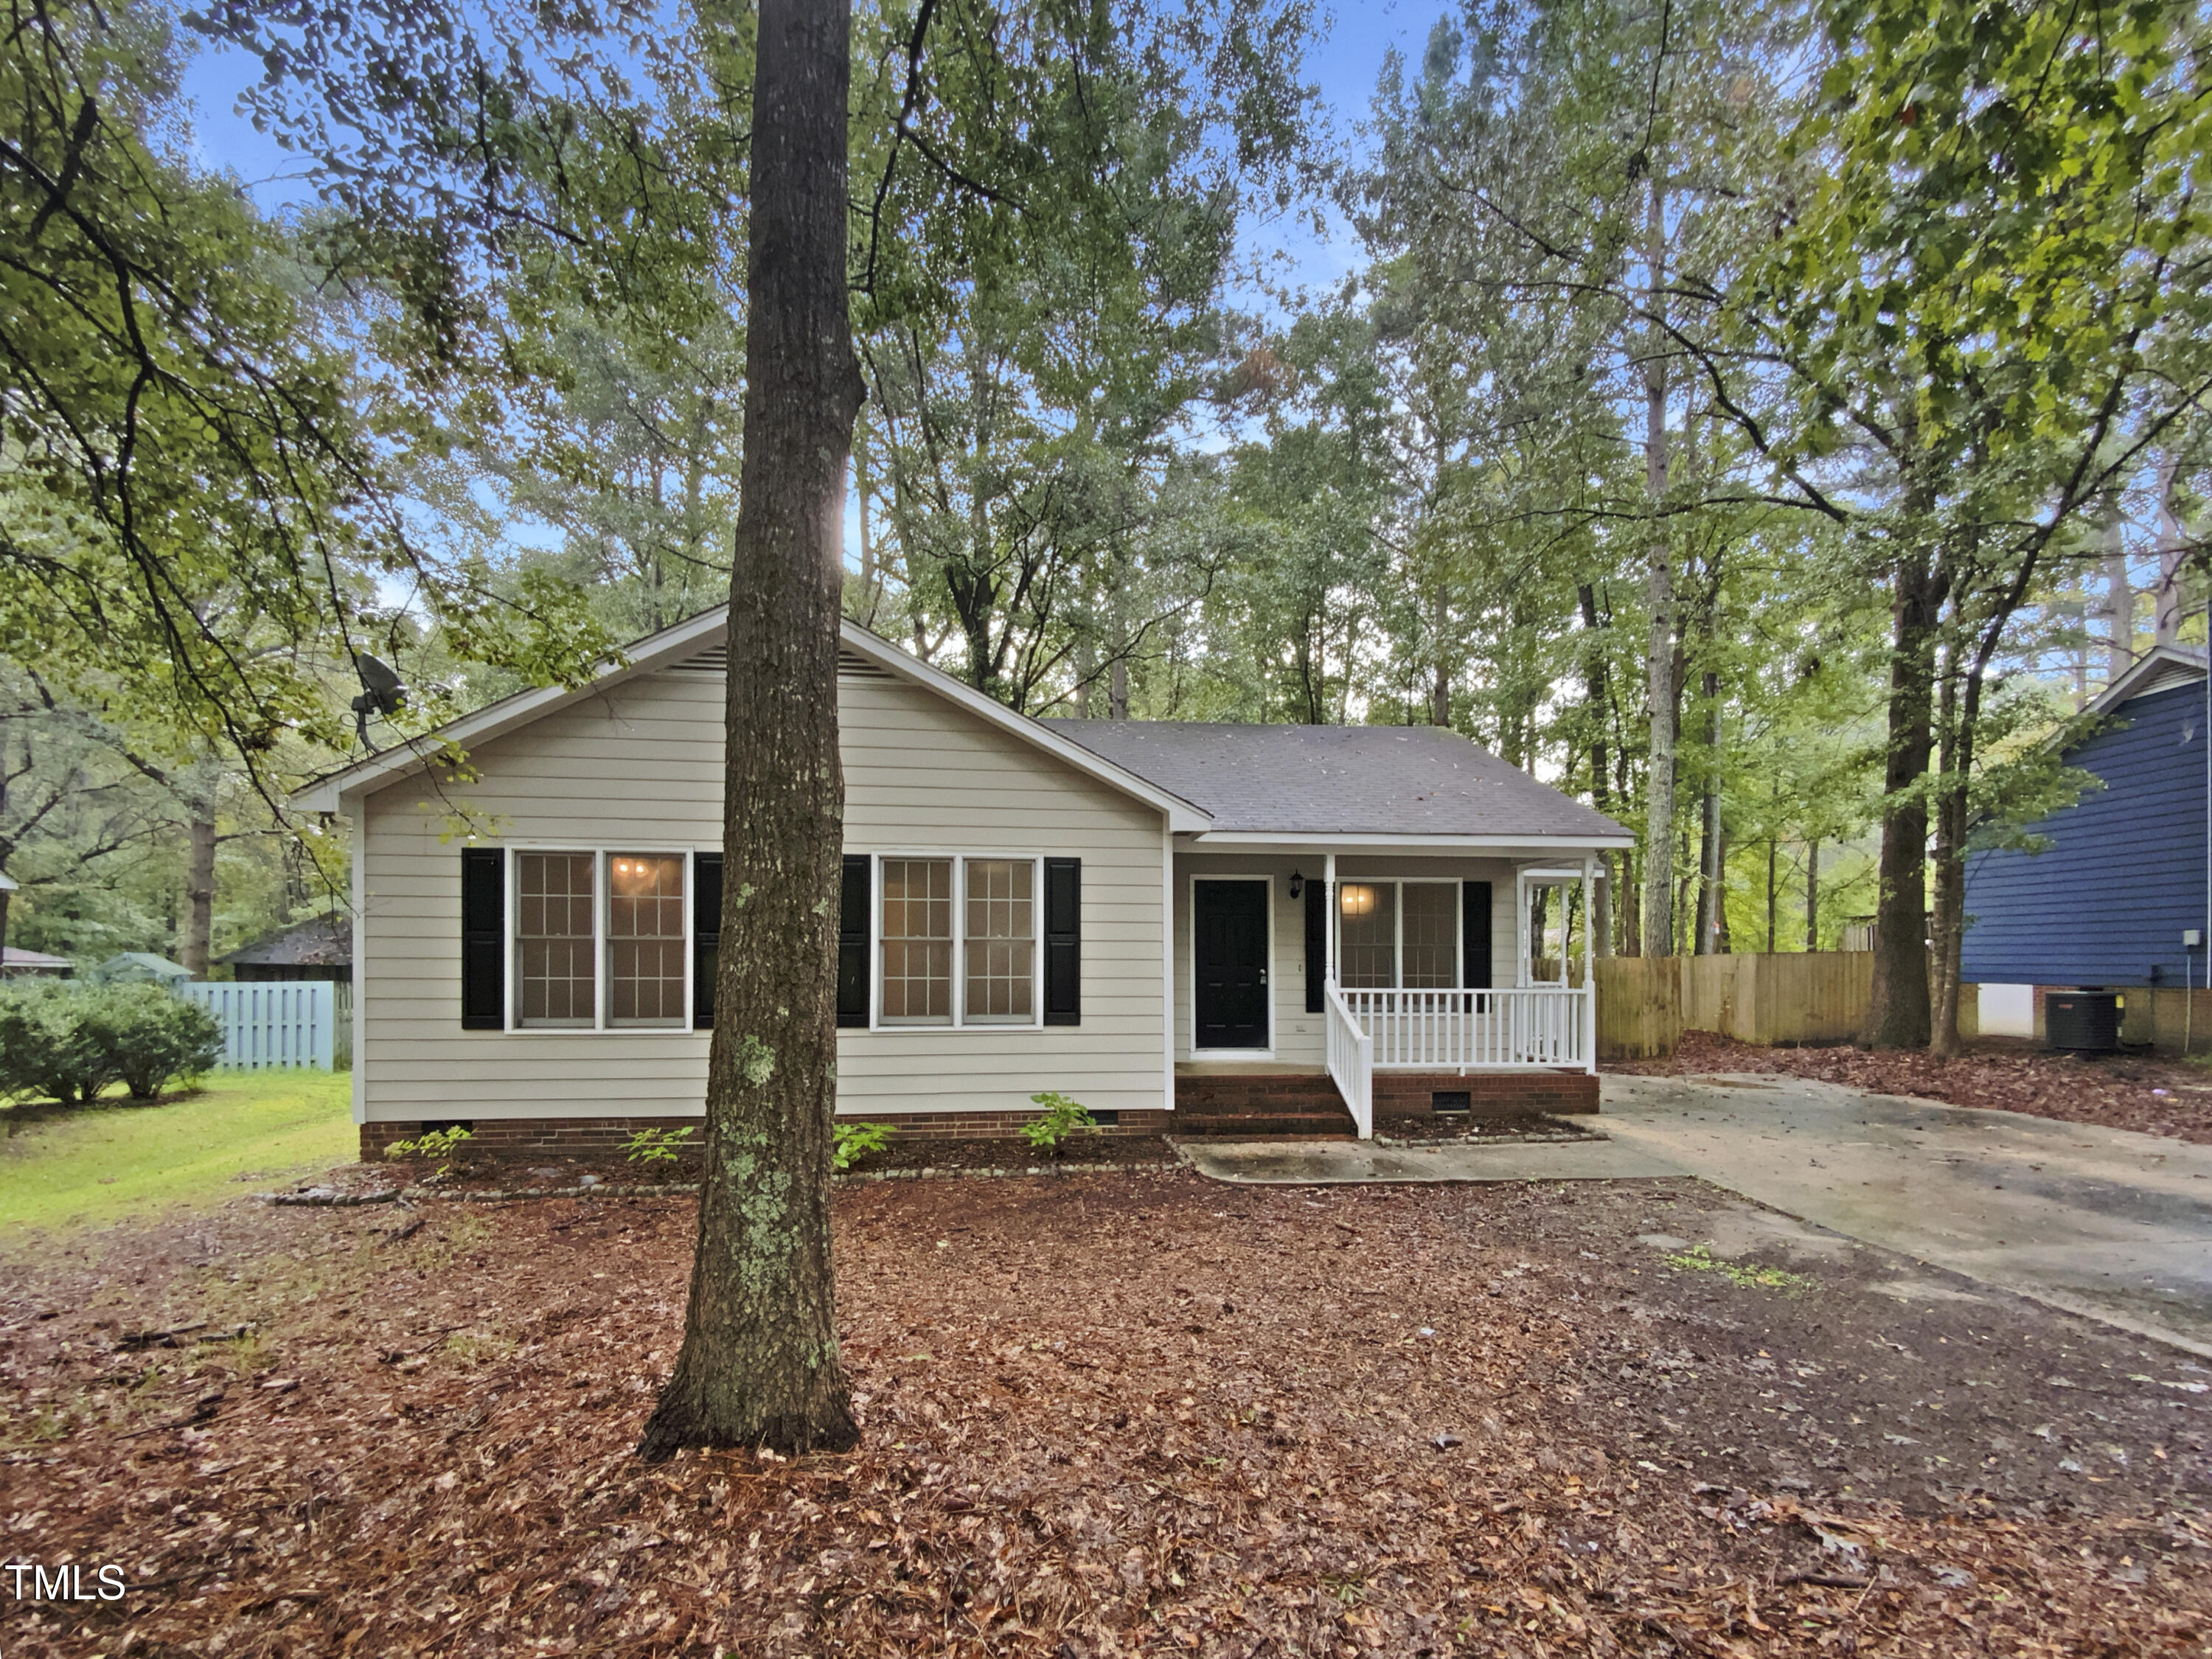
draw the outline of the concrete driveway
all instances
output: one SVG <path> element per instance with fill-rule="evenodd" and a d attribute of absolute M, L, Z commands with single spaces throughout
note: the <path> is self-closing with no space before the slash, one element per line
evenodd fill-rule
<path fill-rule="evenodd" d="M 1796 1079 L 1735 1077 L 1687 1079 L 1607 1076 L 1601 1125 L 1619 1143 L 1790 1215 L 2000 1287 L 2212 1356 L 2212 1146 L 2001 1112 L 1878 1095 Z"/>
<path fill-rule="evenodd" d="M 1464 1182 L 1698 1177 L 1805 1222 L 2212 1358 L 2212 1147 L 2021 1115 L 1855 1091 L 1841 1086 L 1772 1076 L 1676 1079 L 1607 1076 L 1597 1127 L 1610 1138 L 1601 1142 L 1404 1149 L 1347 1143 L 1183 1143 L 1192 1165 L 1219 1180 L 1252 1183 Z"/>

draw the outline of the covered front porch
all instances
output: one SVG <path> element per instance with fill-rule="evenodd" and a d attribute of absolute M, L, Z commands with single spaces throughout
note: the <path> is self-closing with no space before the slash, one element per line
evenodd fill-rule
<path fill-rule="evenodd" d="M 1176 855 L 1177 1113 L 1218 1131 L 1239 1110 L 1284 1133 L 1316 1127 L 1323 1088 L 1358 1137 L 1372 1137 L 1378 1120 L 1472 1111 L 1517 1113 L 1595 1109 L 1595 1017 L 1588 964 L 1592 892 L 1602 874 L 1596 848 L 1470 848 L 1436 852 L 1382 844 L 1211 847 L 1204 837 Z"/>

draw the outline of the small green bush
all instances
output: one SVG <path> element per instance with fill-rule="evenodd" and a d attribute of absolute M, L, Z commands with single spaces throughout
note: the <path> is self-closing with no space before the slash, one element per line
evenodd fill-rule
<path fill-rule="evenodd" d="M 1087 1109 L 1079 1103 L 1058 1092 L 1047 1092 L 1031 1096 L 1032 1102 L 1047 1109 L 1042 1115 L 1023 1126 L 1022 1134 L 1034 1150 L 1055 1158 L 1060 1157 L 1065 1142 L 1076 1133 L 1097 1133 L 1099 1127 Z"/>
<path fill-rule="evenodd" d="M 414 1139 L 394 1141 L 386 1145 L 386 1158 L 421 1158 L 448 1161 L 473 1135 L 470 1129 L 457 1126 L 449 1128 L 426 1132 Z M 453 1168 L 449 1161 L 441 1163 L 435 1175 L 443 1176 Z"/>
<path fill-rule="evenodd" d="M 627 1161 L 635 1164 L 678 1160 L 694 1130 L 690 1126 L 677 1129 L 643 1128 L 636 1132 L 623 1146 Z"/>
<path fill-rule="evenodd" d="M 842 1171 L 861 1158 L 886 1148 L 890 1144 L 893 1133 L 891 1126 L 878 1123 L 848 1124 L 833 1124 L 833 1164 L 836 1170 Z"/>
<path fill-rule="evenodd" d="M 123 1081 L 135 1100 L 153 1102 L 171 1081 L 203 1074 L 222 1056 L 221 1024 L 207 1011 L 150 983 L 87 985 L 47 981 L 0 988 L 0 1096 L 88 1103 L 112 1082 Z"/>

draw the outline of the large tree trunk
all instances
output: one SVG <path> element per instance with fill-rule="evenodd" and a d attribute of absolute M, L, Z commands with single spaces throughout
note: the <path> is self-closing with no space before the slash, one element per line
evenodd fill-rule
<path fill-rule="evenodd" d="M 188 799 L 187 854 L 184 922 L 179 942 L 179 961 L 195 981 L 206 980 L 211 960 L 212 917 L 216 897 L 217 836 L 215 793 L 211 787 L 206 793 Z"/>
<path fill-rule="evenodd" d="M 1703 955 L 1727 952 L 1724 893 L 1724 854 L 1723 839 L 1721 785 L 1717 761 L 1722 735 L 1722 717 L 1717 673 L 1708 672 L 1703 676 L 1702 690 L 1707 702 L 1706 736 L 1708 759 L 1701 789 L 1699 884 L 1697 907 L 1697 933 L 1692 954 Z"/>
<path fill-rule="evenodd" d="M 1612 806 L 1607 723 L 1609 708 L 1608 670 L 1593 586 L 1583 583 L 1577 590 L 1584 634 L 1585 714 L 1590 727 L 1591 799 L 1597 811 L 1610 817 Z M 1593 895 L 1590 934 L 1597 957 L 1610 957 L 1613 952 L 1613 921 L 1612 896 L 1619 874 L 1626 872 L 1627 862 L 1607 853 L 1599 855 L 1602 875 Z M 1440 666 L 1437 681 L 1437 725 L 1449 724 L 1449 681 Z"/>
<path fill-rule="evenodd" d="M 1965 914 L 1965 854 L 1969 820 L 1968 789 L 1979 699 L 1978 675 L 1970 678 L 1963 701 L 1959 694 L 1958 676 L 1945 675 L 1939 724 L 1941 733 L 1936 792 L 1934 902 L 1929 927 L 1931 947 L 1931 1052 L 1939 1058 L 1955 1057 L 1962 1047 L 1957 1023 Z"/>
<path fill-rule="evenodd" d="M 1807 855 L 1805 896 L 1806 951 L 1814 952 L 1820 950 L 1819 891 L 1820 840 L 1815 836 L 1808 842 Z"/>
<path fill-rule="evenodd" d="M 1675 603 L 1670 529 L 1662 512 L 1668 485 L 1667 414 L 1668 386 L 1663 337 L 1655 324 L 1647 340 L 1644 376 L 1646 393 L 1645 441 L 1647 501 L 1653 516 L 1647 549 L 1649 756 L 1645 781 L 1645 862 L 1642 915 L 1644 956 L 1663 957 L 1676 954 L 1674 859 L 1678 704 Z M 1650 180 L 1646 232 L 1650 306 L 1656 315 L 1662 308 L 1665 242 L 1665 186 L 1655 166 Z"/>
<path fill-rule="evenodd" d="M 2120 501 L 2116 494 L 2107 497 L 2102 509 L 2100 528 L 2109 625 L 2106 684 L 2117 683 L 2133 664 L 2134 594 L 2126 562 Z"/>
<path fill-rule="evenodd" d="M 1920 514 L 1915 513 L 1906 532 L 1912 544 L 1898 556 L 1893 575 L 1893 645 L 1872 989 L 1861 1042 L 1876 1050 L 1924 1048 L 1929 1036 L 1926 875 L 1929 812 L 1923 785 L 1933 748 L 1933 688 L 1938 599 Z"/>
<path fill-rule="evenodd" d="M 846 469 L 862 386 L 851 343 L 845 275 L 850 0 L 763 0 L 759 15 L 754 127 L 744 453 L 728 638 L 723 901 L 697 1243 L 682 1349 L 639 1449 L 649 1459 L 689 1446 L 764 1446 L 788 1454 L 857 1443 L 835 1322 L 829 1210 L 836 1050 L 835 952 L 839 904 L 843 794 L 836 721 L 836 663 Z"/>
<path fill-rule="evenodd" d="M 2175 497 L 2179 454 L 2171 448 L 2162 455 L 2158 471 L 2160 501 L 2159 543 L 2160 575 L 2154 597 L 2154 637 L 2155 645 L 2170 646 L 2178 641 L 2183 609 L 2180 578 L 2186 562 L 2185 539 Z"/>

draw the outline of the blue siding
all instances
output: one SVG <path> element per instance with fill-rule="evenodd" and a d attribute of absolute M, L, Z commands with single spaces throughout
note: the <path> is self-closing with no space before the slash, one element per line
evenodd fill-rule
<path fill-rule="evenodd" d="M 2117 712 L 2118 722 L 2068 754 L 2068 763 L 2100 776 L 2106 785 L 2033 827 L 2053 844 L 2041 854 L 1996 850 L 1969 856 L 1962 977 L 1968 982 L 2136 986 L 2158 981 L 2179 986 L 2185 975 L 2182 930 L 2206 927 L 2207 875 L 2206 684 L 2201 683 L 2132 698 Z M 2206 957 L 2202 949 L 2191 953 L 2195 983 L 2204 984 Z"/>

